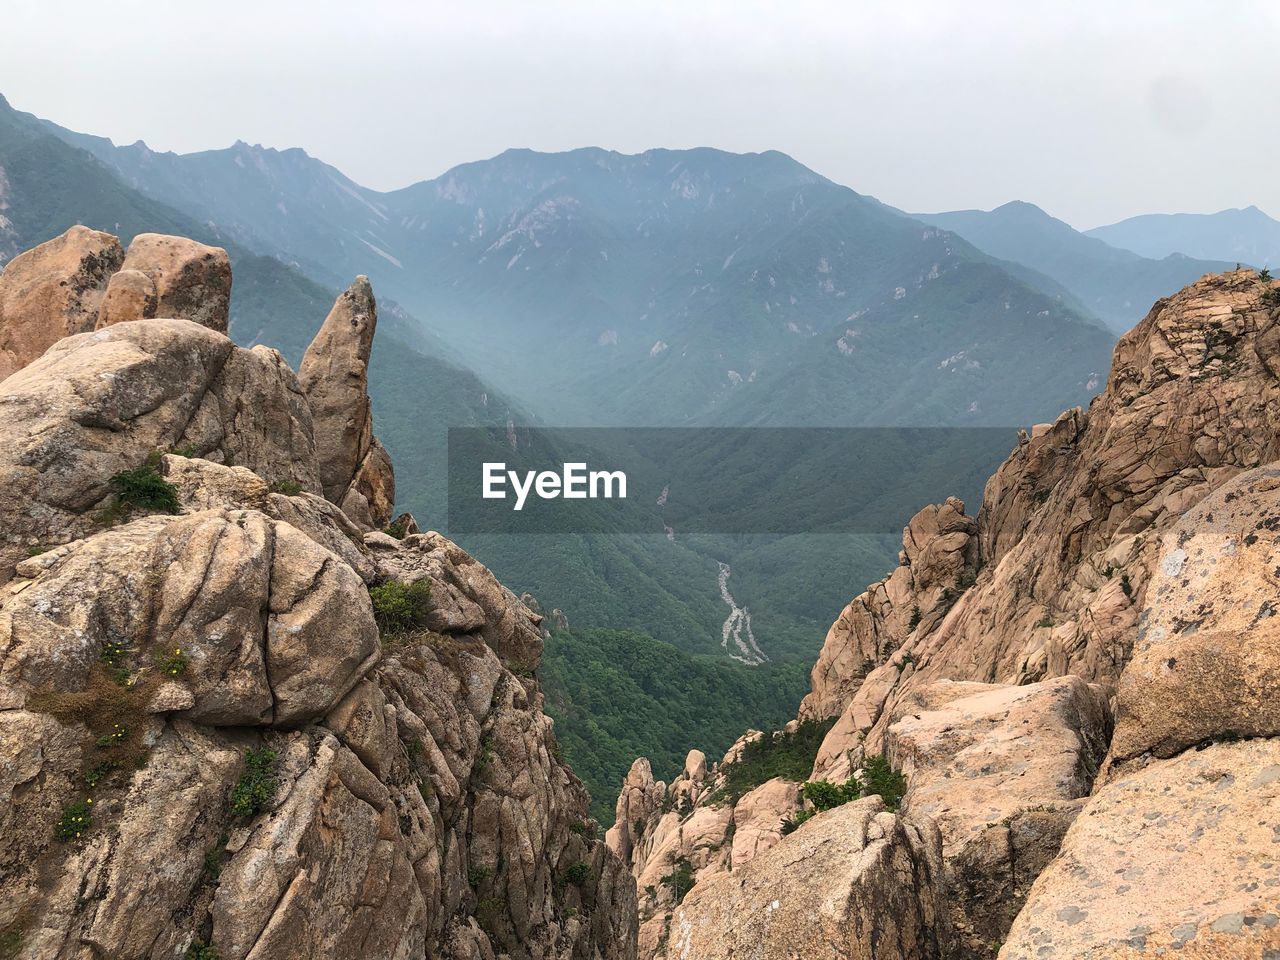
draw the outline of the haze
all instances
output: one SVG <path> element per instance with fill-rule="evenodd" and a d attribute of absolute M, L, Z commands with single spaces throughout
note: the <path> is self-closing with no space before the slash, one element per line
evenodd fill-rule
<path fill-rule="evenodd" d="M 598 3 L 561 1 L 461 3 L 300 1 L 185 4 L 137 0 L 112 6 L 77 1 L 9 8 L 0 89 L 13 105 L 78 130 L 182 152 L 227 146 L 237 138 L 277 147 L 301 146 L 369 187 L 390 190 L 518 145 L 552 152 L 590 144 L 624 151 L 705 145 L 736 151 L 782 150 L 833 179 L 912 212 L 995 206 L 1012 199 L 1029 200 L 1082 229 L 1145 212 L 1203 212 L 1253 204 L 1280 216 L 1280 179 L 1273 174 L 1280 136 L 1270 101 L 1280 80 L 1280 7 L 1257 0 L 1218 6 L 1186 2 L 967 3 L 744 2 Z"/>

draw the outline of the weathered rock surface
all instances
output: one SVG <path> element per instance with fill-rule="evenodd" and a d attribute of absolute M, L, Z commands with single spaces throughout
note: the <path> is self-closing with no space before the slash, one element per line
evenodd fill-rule
<path fill-rule="evenodd" d="M 348 957 L 471 960 L 631 960 L 637 925 L 634 879 L 587 820 L 587 792 L 561 761 L 532 668 L 542 652 L 537 618 L 470 556 L 436 533 L 371 545 L 338 506 L 322 498 L 309 406 L 293 374 L 273 351 L 236 349 L 223 335 L 187 320 L 126 321 L 61 341 L 0 387 L 0 527 L 5 534 L 0 592 L 0 939 L 5 955 L 28 960 L 128 957 L 169 960 L 206 945 L 224 960 Z M 431 583 L 430 630 L 379 636 L 367 587 L 391 576 Z M 178 514 L 137 511 L 93 521 L 115 475 L 145 462 L 173 489 Z"/>
<path fill-rule="evenodd" d="M 941 679 L 1023 683 L 1073 673 L 1089 681 L 1114 682 L 1132 654 L 1137 618 L 1165 534 L 1187 510 L 1237 474 L 1280 458 L 1280 329 L 1269 282 L 1250 269 L 1206 277 L 1153 307 L 1147 317 L 1119 341 L 1105 391 L 1085 411 L 1074 409 L 1027 435 L 987 484 L 976 527 L 975 583 L 958 582 L 943 600 L 936 625 L 927 630 L 923 619 L 894 655 L 868 673 L 846 705 L 815 767 L 815 775 L 838 777 L 856 765 L 860 751 L 880 752 L 896 703 L 916 687 Z M 825 651 L 821 662 L 833 664 L 859 659 L 868 637 L 899 634 L 902 609 L 929 608 L 929 595 L 912 590 L 885 610 L 879 602 L 866 604 L 869 622 L 855 630 L 856 639 L 831 638 L 854 652 Z M 839 679 L 826 678 L 824 688 L 839 688 Z"/>
<path fill-rule="evenodd" d="M 14 258 L 0 273 L 0 381 L 33 361 L 61 338 L 93 329 L 111 275 L 121 267 L 124 254 L 117 237 L 77 225 L 59 236 Z"/>
<path fill-rule="evenodd" d="M 927 960 L 948 957 L 949 939 L 944 903 L 939 835 L 927 821 L 917 822 L 885 812 L 879 798 L 866 798 L 816 816 L 772 848 L 731 873 L 722 873 L 699 883 L 671 915 L 668 955 L 706 960 L 743 957 L 783 960 L 798 957 L 838 957 L 862 960 Z"/>
<path fill-rule="evenodd" d="M 1000 954 L 1001 960 L 1038 960 L 1045 957 L 1135 958 L 1155 956 L 1244 960 L 1270 958 L 1280 949 L 1280 858 L 1277 854 L 1277 813 L 1280 809 L 1280 741 L 1270 739 L 1214 745 L 1151 764 L 1099 789 L 1067 832 L 1060 855 L 1037 881 Z"/>
<path fill-rule="evenodd" d="M 158 317 L 186 319 L 224 334 L 228 328 L 232 274 L 226 250 L 181 237 L 149 233 L 136 235 L 129 245 L 120 271 L 128 276 L 112 278 L 98 323 L 102 326 L 124 321 Z"/>
<path fill-rule="evenodd" d="M 111 498 L 110 477 L 143 464 L 154 451 L 186 448 L 205 459 L 249 468 L 270 484 L 291 484 L 319 492 L 319 484 L 310 410 L 291 371 L 277 352 L 261 346 L 245 351 L 217 333 L 182 319 L 131 322 L 63 339 L 31 364 L 0 383 L 0 513 L 7 519 L 0 537 L 0 583 L 9 578 L 13 564 L 32 550 L 82 537 L 96 528 L 93 513 Z"/>
<path fill-rule="evenodd" d="M 389 522 L 394 502 L 394 479 L 389 457 L 373 435 L 371 404 L 368 393 L 368 366 L 377 320 L 376 303 L 367 278 L 361 276 L 340 296 L 303 358 L 298 375 L 313 412 L 322 486 L 325 497 L 341 507 L 353 520 L 371 528 L 381 528 Z"/>
<path fill-rule="evenodd" d="M 910 783 L 902 806 L 910 815 L 931 817 L 941 830 L 951 918 L 960 957 L 993 956 L 1037 876 L 1055 856 L 1064 833 L 1078 813 L 1106 753 L 1111 727 L 1106 692 L 1075 677 L 1062 677 L 1023 687 L 939 681 L 898 706 L 906 714 L 889 728 L 888 754 Z"/>
<path fill-rule="evenodd" d="M 1275 575 L 1280 566 L 1280 467 L 1270 466 L 1243 473 L 1192 508 L 1163 538 L 1162 552 L 1146 596 L 1150 607 L 1142 616 L 1132 659 L 1119 683 L 1117 729 L 1112 748 L 1113 763 L 1149 753 L 1163 758 L 1219 736 L 1280 736 L 1280 596 Z"/>

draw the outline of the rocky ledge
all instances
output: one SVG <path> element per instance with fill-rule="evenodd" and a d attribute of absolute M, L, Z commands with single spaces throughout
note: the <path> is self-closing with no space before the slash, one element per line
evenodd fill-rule
<path fill-rule="evenodd" d="M 115 238 L 79 228 L 13 261 L 0 277 L 0 352 L 14 368 L 0 384 L 0 949 L 15 958 L 476 958 L 627 958 L 635 956 L 635 891 L 629 872 L 596 836 L 585 790 L 560 759 L 535 673 L 541 653 L 540 618 L 462 550 L 437 533 L 381 534 L 394 497 L 389 460 L 373 435 L 365 377 L 376 321 L 375 301 L 363 277 L 340 296 L 296 377 L 274 350 L 239 348 L 225 337 L 226 254 L 178 238 L 138 237 L 124 257 Z"/>

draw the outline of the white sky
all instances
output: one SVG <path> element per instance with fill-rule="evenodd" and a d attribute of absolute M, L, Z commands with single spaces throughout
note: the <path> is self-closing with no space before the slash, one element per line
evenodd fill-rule
<path fill-rule="evenodd" d="M 1082 229 L 1142 212 L 1209 211 L 1254 203 L 1280 217 L 1280 111 L 1280 4 L 1272 0 L 1110 0 L 969 0 L 832 1 L 679 0 L 675 1 L 472 0 L 468 3 L 306 0 L 179 2 L 172 0 L 6 0 L 0 90 L 14 106 L 79 130 L 182 152 L 226 146 L 237 139 L 279 147 L 300 146 L 374 189 L 393 189 L 516 145 L 551 151 L 593 144 L 622 151 L 706 145 L 736 151 L 779 149 L 835 180 L 912 212 L 994 206 L 1011 199 L 1029 200 Z"/>

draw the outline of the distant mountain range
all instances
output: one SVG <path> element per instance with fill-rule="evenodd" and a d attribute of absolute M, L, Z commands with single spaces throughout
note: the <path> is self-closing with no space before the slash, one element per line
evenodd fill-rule
<path fill-rule="evenodd" d="M 1084 235 L 1031 203 L 1013 201 L 990 211 L 971 210 L 914 215 L 919 219 L 960 234 L 984 252 L 1037 270 L 1063 285 L 1081 306 L 1118 332 L 1126 331 L 1143 316 L 1155 300 L 1176 291 L 1207 273 L 1231 269 L 1235 264 L 1221 259 L 1193 259 L 1173 249 L 1157 254 L 1157 259 L 1121 248 L 1094 232 Z"/>
<path fill-rule="evenodd" d="M 1206 257 L 1275 269 L 1280 265 L 1280 223 L 1253 205 L 1243 209 L 1230 209 L 1211 214 L 1155 214 L 1139 216 L 1087 231 L 1087 235 L 1147 257 L 1164 257 L 1176 252 L 1193 257 Z"/>
<path fill-rule="evenodd" d="M 191 155 L 156 153 L 140 143 L 124 147 L 47 124 L 48 130 L 97 156 L 140 192 L 184 211 L 259 253 L 276 256 L 326 283 L 363 271 L 492 382 L 497 382 L 546 419 L 580 423 L 1024 423 L 1088 399 L 1108 361 L 1111 337 L 1046 278 L 988 256 L 954 234 L 929 227 L 822 177 L 779 152 L 738 156 L 714 150 L 650 151 L 632 157 L 592 148 L 551 155 L 516 149 L 389 194 L 369 190 L 300 150 L 279 151 L 245 144 Z"/>

